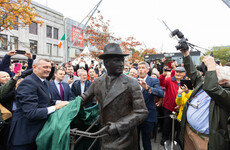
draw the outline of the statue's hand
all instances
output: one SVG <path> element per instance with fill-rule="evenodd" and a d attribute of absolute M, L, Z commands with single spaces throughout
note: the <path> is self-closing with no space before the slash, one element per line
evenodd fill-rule
<path fill-rule="evenodd" d="M 105 125 L 109 125 L 108 129 L 106 131 L 109 135 L 113 135 L 117 134 L 117 129 L 115 125 L 115 123 L 109 122 Z"/>

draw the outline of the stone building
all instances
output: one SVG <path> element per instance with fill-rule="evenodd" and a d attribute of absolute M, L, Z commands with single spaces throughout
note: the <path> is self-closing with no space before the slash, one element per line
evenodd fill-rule
<path fill-rule="evenodd" d="M 47 7 L 36 2 L 32 1 L 31 5 L 35 8 L 36 12 L 41 16 L 40 20 L 44 21 L 43 25 L 41 26 L 38 24 L 33 22 L 32 24 L 26 27 L 22 28 L 19 26 L 15 26 L 13 30 L 0 32 L 0 35 L 4 41 L 0 41 L 0 58 L 2 58 L 7 52 L 7 51 L 19 49 L 19 50 L 23 50 L 30 51 L 32 54 L 37 56 L 37 58 L 41 57 L 50 59 L 56 63 L 60 63 L 64 62 L 65 58 L 65 47 L 63 47 L 59 49 L 58 47 L 58 43 L 61 37 L 64 35 L 65 29 L 64 17 L 63 14 Z M 24 56 L 20 55 L 16 55 L 12 57 L 12 59 L 17 59 L 24 60 L 27 58 Z"/>

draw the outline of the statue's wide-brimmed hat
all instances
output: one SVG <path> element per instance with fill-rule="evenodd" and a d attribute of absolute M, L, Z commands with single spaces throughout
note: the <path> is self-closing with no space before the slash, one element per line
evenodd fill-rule
<path fill-rule="evenodd" d="M 107 44 L 104 48 L 104 53 L 98 56 L 98 58 L 103 59 L 108 58 L 114 56 L 127 56 L 130 54 L 124 54 L 121 49 L 119 44 L 114 43 L 111 43 Z"/>

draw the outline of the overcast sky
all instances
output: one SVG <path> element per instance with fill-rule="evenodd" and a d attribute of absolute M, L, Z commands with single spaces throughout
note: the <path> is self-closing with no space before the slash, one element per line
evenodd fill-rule
<path fill-rule="evenodd" d="M 190 43 L 206 48 L 210 48 L 214 46 L 223 46 L 230 45 L 230 8 L 221 1 L 223 0 L 103 0 L 99 7 L 100 13 L 104 16 L 106 20 L 110 20 L 110 31 L 115 33 L 115 36 L 124 38 L 130 36 L 134 36 L 139 42 L 144 42 L 147 48 L 156 48 L 158 52 L 162 50 L 164 52 L 176 51 L 175 46 L 177 43 L 176 39 L 173 39 L 168 36 L 170 32 L 166 28 L 159 20 L 164 20 L 171 29 L 172 30 L 177 29 L 181 30 Z M 88 13 L 100 0 L 35 0 L 35 1 L 47 6 L 64 14 L 65 16 L 80 22 Z"/>

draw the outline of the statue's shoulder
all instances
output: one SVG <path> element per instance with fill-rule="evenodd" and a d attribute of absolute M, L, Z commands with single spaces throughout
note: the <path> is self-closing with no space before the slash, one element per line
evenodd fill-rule
<path fill-rule="evenodd" d="M 105 74 L 103 74 L 103 75 L 97 78 L 96 78 L 94 82 L 98 83 L 99 82 L 103 82 L 101 81 L 105 80 Z"/>
<path fill-rule="evenodd" d="M 131 84 L 132 83 L 136 84 L 137 82 L 138 84 L 138 79 L 136 78 L 134 78 L 130 76 L 123 74 L 122 73 L 122 78 L 127 81 L 127 82 Z"/>

